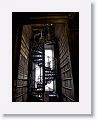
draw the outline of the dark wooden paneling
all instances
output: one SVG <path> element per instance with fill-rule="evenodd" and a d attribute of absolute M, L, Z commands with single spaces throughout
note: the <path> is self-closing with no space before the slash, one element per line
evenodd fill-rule
<path fill-rule="evenodd" d="M 28 81 L 28 54 L 29 52 L 27 48 L 26 41 L 25 43 L 22 37 L 21 44 L 20 54 L 19 65 L 18 72 L 17 87 L 17 96 L 15 97 L 17 97 L 16 101 L 23 101 L 27 101 L 27 97 L 23 97 L 27 94 L 28 87 L 27 89 Z M 20 97 L 20 100 L 19 99 Z"/>
<path fill-rule="evenodd" d="M 18 75 L 16 83 L 16 101 L 18 102 L 22 101 L 21 102 L 25 101 L 24 102 L 28 101 L 27 100 L 28 96 L 28 69 L 29 55 L 29 41 L 31 37 L 31 27 L 29 26 L 23 26 L 22 36 L 21 41 L 20 53 L 19 62 L 18 71 Z"/>
<path fill-rule="evenodd" d="M 71 19 L 70 19 L 68 23 L 69 27 L 68 36 L 69 40 L 70 52 L 71 59 L 72 71 L 73 77 L 74 81 L 73 79 L 74 86 L 75 100 L 77 102 L 79 102 L 79 14 L 80 13 L 76 12 L 74 17 Z"/>
<path fill-rule="evenodd" d="M 74 87 L 73 83 L 72 70 L 71 63 L 70 54 L 68 41 L 67 28 L 67 26 L 68 28 L 67 23 L 63 24 L 56 24 L 55 29 L 55 34 L 58 39 L 59 51 L 59 62 L 61 74 L 61 78 L 60 81 L 62 81 L 62 86 L 61 90 L 62 88 L 62 93 L 63 101 L 69 101 L 67 102 L 72 101 L 74 101 Z"/>
<path fill-rule="evenodd" d="M 18 71 L 19 59 L 20 51 L 21 41 L 22 29 L 22 25 L 19 24 L 19 22 L 14 13 L 12 13 L 12 101 L 15 102 L 16 100 L 16 87 L 17 81 Z"/>

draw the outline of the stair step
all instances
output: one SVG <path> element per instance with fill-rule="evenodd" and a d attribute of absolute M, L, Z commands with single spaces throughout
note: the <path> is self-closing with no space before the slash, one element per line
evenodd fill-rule
<path fill-rule="evenodd" d="M 46 73 L 48 74 L 45 73 L 45 77 L 54 77 L 56 75 L 54 74 L 48 73 L 50 74 Z"/>
<path fill-rule="evenodd" d="M 49 69 L 45 68 L 45 71 L 50 71 L 55 72 L 55 70 L 50 69 L 52 68 Z"/>
<path fill-rule="evenodd" d="M 43 55 L 43 53 L 41 52 L 42 53 L 38 52 L 32 52 L 32 55 Z"/>
<path fill-rule="evenodd" d="M 32 55 L 34 53 L 38 54 L 36 53 L 43 54 L 43 51 L 41 50 L 36 49 L 38 50 L 32 50 Z"/>
<path fill-rule="evenodd" d="M 32 92 L 39 93 L 43 93 L 43 90 L 38 91 L 40 90 L 36 91 L 38 90 Z"/>
<path fill-rule="evenodd" d="M 48 78 L 55 77 L 55 75 L 50 75 L 52 76 L 45 76 L 45 78 Z"/>
<path fill-rule="evenodd" d="M 49 78 L 45 78 L 45 80 L 53 80 L 55 78 L 53 77 Z"/>
<path fill-rule="evenodd" d="M 37 65 L 42 66 L 43 66 L 43 63 Z"/>
<path fill-rule="evenodd" d="M 52 69 L 49 67 L 45 67 L 45 69 L 50 70 Z"/>
<path fill-rule="evenodd" d="M 54 81 L 54 79 L 44 79 L 47 81 Z"/>
<path fill-rule="evenodd" d="M 43 84 L 37 84 L 37 88 L 43 88 Z"/>
<path fill-rule="evenodd" d="M 33 62 L 37 63 L 35 64 L 43 63 L 43 60 L 37 61 L 33 60 Z"/>
<path fill-rule="evenodd" d="M 32 60 L 44 59 L 43 58 L 43 57 L 33 57 Z"/>
<path fill-rule="evenodd" d="M 46 71 L 45 69 L 45 74 L 53 74 L 53 72 L 51 71 Z"/>

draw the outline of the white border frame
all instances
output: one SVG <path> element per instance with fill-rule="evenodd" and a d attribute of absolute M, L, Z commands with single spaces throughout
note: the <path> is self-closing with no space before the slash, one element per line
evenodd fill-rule
<path fill-rule="evenodd" d="M 51 0 L 40 0 L 42 1 L 36 0 L 35 1 L 29 0 L 30 1 L 18 0 L 15 1 L 11 0 L 7 1 L 3 0 L 0 4 L 0 10 L 1 14 L 0 19 L 0 43 L 3 42 L 0 45 L 0 55 L 3 55 L 0 59 L 0 73 L 2 73 L 0 79 L 1 84 L 0 85 L 0 113 L 7 114 L 91 114 L 91 4 L 90 0 L 63 0 L 59 1 Z M 39 103 L 35 102 L 12 102 L 12 12 L 79 12 L 79 102 L 43 102 Z"/>

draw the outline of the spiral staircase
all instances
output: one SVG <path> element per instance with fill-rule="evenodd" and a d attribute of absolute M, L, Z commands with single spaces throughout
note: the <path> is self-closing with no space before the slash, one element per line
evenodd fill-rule
<path fill-rule="evenodd" d="M 45 57 L 44 52 L 43 53 L 44 49 L 43 45 L 39 47 L 33 49 L 31 55 L 32 53 L 32 59 L 33 63 L 37 64 L 38 66 L 43 68 L 45 72 L 44 75 L 45 73 L 44 77 L 45 75 L 44 79 L 43 76 L 40 76 L 40 80 L 37 82 L 35 81 L 37 85 L 37 88 L 33 88 L 32 90 L 32 94 L 31 92 L 33 100 L 39 102 L 43 102 L 44 100 L 44 94 L 45 90 L 44 92 L 45 85 L 49 84 L 56 79 L 56 71 L 53 65 L 53 68 L 50 68 L 50 66 L 45 66 L 45 62 L 43 57 Z M 43 67 L 44 64 L 44 69 Z"/>

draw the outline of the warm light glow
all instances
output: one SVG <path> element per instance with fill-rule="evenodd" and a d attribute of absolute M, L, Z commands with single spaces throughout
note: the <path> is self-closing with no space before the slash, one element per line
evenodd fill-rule
<path fill-rule="evenodd" d="M 52 69 L 52 50 L 45 50 L 45 66 L 47 67 L 48 58 L 49 56 L 50 66 Z M 36 70 L 35 73 L 35 82 L 36 80 L 35 84 L 35 88 L 37 88 L 37 86 L 36 82 L 40 81 L 40 67 L 37 65 L 35 65 Z M 51 90 L 49 91 L 53 90 L 53 80 L 51 83 L 46 85 L 45 88 L 46 91 L 48 91 Z M 41 68 L 41 72 L 42 74 L 42 70 Z"/>
<path fill-rule="evenodd" d="M 52 50 L 45 50 L 45 66 L 47 66 L 48 58 L 49 55 L 50 66 L 52 68 L 53 64 L 52 66 Z M 46 85 L 45 88 L 46 91 L 48 91 L 51 90 L 49 91 L 53 90 L 53 80 L 51 83 Z"/>
<path fill-rule="evenodd" d="M 45 91 L 52 91 L 53 89 L 53 80 L 51 83 L 46 85 L 45 87 Z"/>
<path fill-rule="evenodd" d="M 49 55 L 50 66 L 52 69 L 52 50 L 45 50 L 45 66 L 47 66 L 48 58 Z"/>

